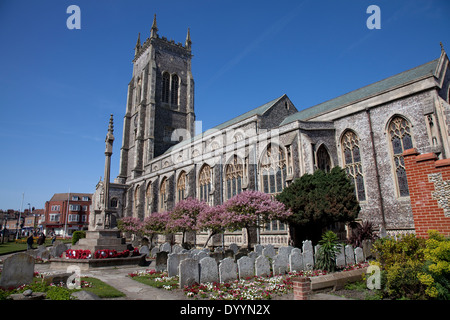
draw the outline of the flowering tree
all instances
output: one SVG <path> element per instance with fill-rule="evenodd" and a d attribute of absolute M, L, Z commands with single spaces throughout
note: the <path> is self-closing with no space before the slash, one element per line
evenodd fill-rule
<path fill-rule="evenodd" d="M 142 222 L 139 218 L 131 217 L 125 217 L 119 220 L 118 221 L 118 229 L 122 231 L 123 232 L 129 232 L 137 236 L 142 236 L 144 235 L 144 231 Z"/>
<path fill-rule="evenodd" d="M 244 228 L 247 230 L 248 239 L 250 239 L 250 233 L 249 228 L 254 227 L 258 227 L 273 220 L 277 220 L 284 221 L 292 214 L 290 210 L 286 208 L 284 204 L 274 199 L 268 194 L 258 191 L 245 191 L 224 202 L 222 216 L 223 224 L 227 229 L 235 231 Z M 251 245 L 249 240 L 248 243 L 248 247 L 250 250 Z"/>
<path fill-rule="evenodd" d="M 167 231 L 171 233 L 182 232 L 182 246 L 186 245 L 185 244 L 185 233 L 194 231 L 194 232 L 198 230 L 197 219 L 200 213 L 208 208 L 208 205 L 204 202 L 194 198 L 188 198 L 179 202 L 178 202 L 172 211 L 168 213 Z"/>
<path fill-rule="evenodd" d="M 197 219 L 197 226 L 199 230 L 210 231 L 210 235 L 204 245 L 206 247 L 210 239 L 215 235 L 221 233 L 225 231 L 225 226 L 223 218 L 223 206 L 209 207 L 202 211 L 199 215 Z"/>
<path fill-rule="evenodd" d="M 167 224 L 169 217 L 169 216 L 168 212 L 157 212 L 153 213 L 149 216 L 145 218 L 142 224 L 143 226 L 143 232 L 144 234 L 149 236 L 150 238 L 149 242 L 152 243 L 153 237 L 156 234 L 163 234 L 167 233 Z"/>

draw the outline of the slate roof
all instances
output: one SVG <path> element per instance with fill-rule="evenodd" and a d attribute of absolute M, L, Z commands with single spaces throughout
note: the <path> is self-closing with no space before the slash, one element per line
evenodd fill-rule
<path fill-rule="evenodd" d="M 51 201 L 64 201 L 68 199 L 68 193 L 55 193 L 50 200 Z M 71 191 L 70 196 L 70 201 L 72 201 L 72 196 L 78 196 L 80 200 L 77 201 L 82 201 L 82 197 L 85 196 L 89 197 L 89 200 L 92 200 L 92 193 L 72 193 Z"/>
<path fill-rule="evenodd" d="M 220 124 L 199 134 L 188 140 L 185 140 L 175 145 L 168 149 L 165 153 L 172 151 L 192 142 L 202 138 L 212 132 L 223 129 L 251 117 L 255 115 L 262 115 L 266 112 L 272 107 L 280 100 L 287 95 L 284 95 L 277 98 L 264 104 L 245 113 Z"/>
<path fill-rule="evenodd" d="M 285 118 L 281 124 L 282 125 L 298 120 L 307 120 L 313 117 L 365 99 L 382 93 L 390 90 L 396 87 L 400 87 L 412 82 L 434 75 L 439 59 L 437 59 L 409 70 L 390 77 L 335 98 L 319 104 L 300 111 Z"/>

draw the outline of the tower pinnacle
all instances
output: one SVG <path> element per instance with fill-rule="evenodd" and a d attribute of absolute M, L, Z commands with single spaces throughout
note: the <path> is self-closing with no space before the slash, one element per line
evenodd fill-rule
<path fill-rule="evenodd" d="M 188 28 L 185 44 L 185 46 L 187 50 L 191 50 L 191 45 L 192 43 L 190 35 L 190 28 Z"/>
<path fill-rule="evenodd" d="M 158 31 L 156 19 L 156 14 L 154 14 L 153 24 L 152 25 L 151 29 L 151 33 L 150 37 L 152 38 L 156 38 L 157 36 L 157 31 Z"/>

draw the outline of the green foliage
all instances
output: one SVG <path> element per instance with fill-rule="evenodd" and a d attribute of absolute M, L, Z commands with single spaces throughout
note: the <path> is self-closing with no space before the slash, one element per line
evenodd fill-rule
<path fill-rule="evenodd" d="M 290 229 L 294 231 L 292 235 L 296 246 L 301 245 L 301 241 L 307 239 L 314 241 L 319 239 L 323 229 L 335 222 L 349 222 L 357 218 L 360 208 L 359 204 L 355 195 L 354 188 L 347 176 L 344 170 L 339 167 L 334 167 L 329 174 L 319 170 L 315 171 L 314 174 L 305 174 L 301 178 L 297 179 L 277 196 L 277 200 L 285 204 L 293 213 L 289 218 Z"/>
<path fill-rule="evenodd" d="M 79 239 L 87 237 L 86 236 L 86 232 L 84 231 L 75 231 L 74 233 L 73 231 L 72 238 L 72 245 L 75 245 L 78 241 Z"/>
<path fill-rule="evenodd" d="M 318 269 L 325 270 L 332 272 L 336 271 L 336 257 L 339 252 L 341 245 L 339 244 L 337 235 L 333 231 L 328 231 L 323 234 L 322 238 L 319 242 L 320 246 L 318 253 L 318 258 L 316 262 L 316 266 Z"/>
<path fill-rule="evenodd" d="M 429 239 L 420 238 L 413 235 L 407 235 L 398 240 L 392 239 L 380 239 L 375 242 L 374 247 L 378 260 L 382 267 L 385 276 L 384 293 L 387 297 L 395 299 L 450 299 L 450 241 L 439 234 L 435 231 L 429 231 Z"/>
<path fill-rule="evenodd" d="M 70 300 L 72 299 L 71 294 L 72 291 L 64 287 L 54 286 L 47 290 L 46 297 L 47 299 L 54 300 Z"/>

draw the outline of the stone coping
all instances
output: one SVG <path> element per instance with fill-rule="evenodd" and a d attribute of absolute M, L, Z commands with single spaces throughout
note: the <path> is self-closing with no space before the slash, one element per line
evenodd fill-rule
<path fill-rule="evenodd" d="M 361 280 L 363 275 L 367 272 L 367 267 L 362 268 L 348 271 L 336 272 L 321 276 L 311 277 L 311 290 L 314 291 L 332 287 L 336 290 L 343 288 L 347 283 L 355 282 Z"/>

